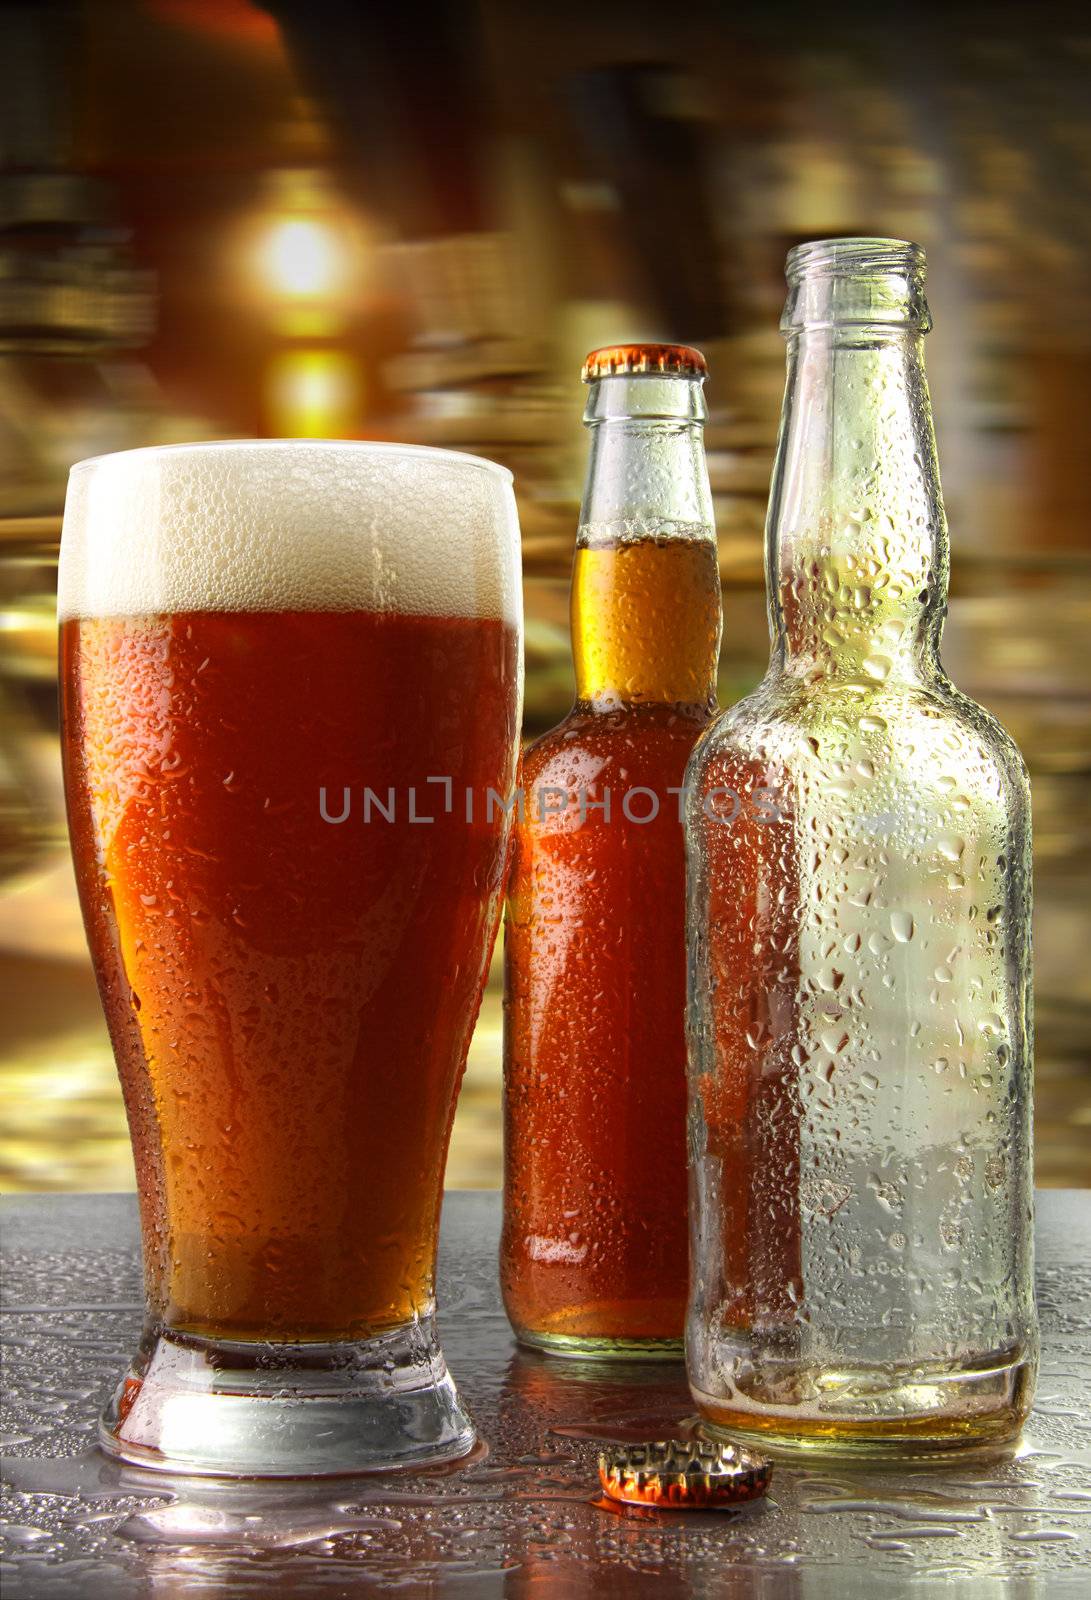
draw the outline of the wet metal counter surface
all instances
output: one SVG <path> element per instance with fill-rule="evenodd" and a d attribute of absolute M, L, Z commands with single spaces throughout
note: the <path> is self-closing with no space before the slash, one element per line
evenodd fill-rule
<path fill-rule="evenodd" d="M 558 1362 L 516 1349 L 500 1305 L 496 1273 L 500 1196 L 452 1192 L 446 1200 L 440 1275 L 441 1326 L 448 1360 L 488 1449 L 442 1473 L 272 1484 L 166 1478 L 109 1463 L 93 1446 L 94 1419 L 138 1337 L 141 1302 L 135 1200 L 128 1196 L 11 1197 L 3 1202 L 4 1486 L 5 1600 L 69 1595 L 75 1600 L 181 1600 L 182 1596 L 340 1597 L 387 1593 L 573 1600 L 616 1595 L 751 1600 L 887 1600 L 940 1587 L 954 1597 L 1091 1596 L 1091 1191 L 1040 1193 L 1037 1237 L 1044 1362 L 1035 1412 L 1017 1450 L 879 1469 L 813 1461 L 777 1467 L 769 1499 L 738 1511 L 701 1514 L 609 1511 L 598 1503 L 596 1457 L 603 1441 L 649 1439 L 674 1433 L 691 1412 L 681 1368 Z"/>

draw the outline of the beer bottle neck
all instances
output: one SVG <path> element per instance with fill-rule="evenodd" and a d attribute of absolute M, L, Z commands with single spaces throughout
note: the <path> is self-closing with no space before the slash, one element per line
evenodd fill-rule
<path fill-rule="evenodd" d="M 775 663 L 799 676 L 875 685 L 892 677 L 924 678 L 937 672 L 939 641 L 946 609 L 949 551 L 923 351 L 923 336 L 932 325 L 923 293 L 923 259 L 915 246 L 885 240 L 836 240 L 800 247 L 789 259 L 789 295 L 782 326 L 788 338 L 787 385 L 767 520 L 767 575 Z"/>
<path fill-rule="evenodd" d="M 700 378 L 660 374 L 626 374 L 600 378 L 591 385 L 584 420 L 591 433 L 590 461 L 580 516 L 571 606 L 578 703 L 596 710 L 643 702 L 708 707 L 714 703 L 720 628 L 720 602 L 711 494 L 702 436 L 706 412 Z"/>

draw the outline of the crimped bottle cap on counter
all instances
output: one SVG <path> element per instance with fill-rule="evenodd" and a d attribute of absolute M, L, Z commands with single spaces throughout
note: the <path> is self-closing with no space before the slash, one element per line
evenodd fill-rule
<path fill-rule="evenodd" d="M 602 347 L 591 352 L 584 361 L 581 379 L 587 384 L 603 377 L 625 375 L 653 375 L 707 378 L 707 363 L 702 353 L 694 348 L 681 345 L 656 343 L 634 343 Z"/>
<path fill-rule="evenodd" d="M 763 1496 L 773 1475 L 771 1463 L 759 1454 L 733 1442 L 722 1443 L 701 1440 L 667 1441 L 619 1445 L 602 1452 L 599 1457 L 599 1477 L 606 1494 L 617 1502 L 671 1509 L 704 1509 L 738 1504 Z"/>

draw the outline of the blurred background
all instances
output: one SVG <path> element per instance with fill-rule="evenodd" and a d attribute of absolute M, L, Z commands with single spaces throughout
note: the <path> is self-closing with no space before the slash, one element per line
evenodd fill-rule
<path fill-rule="evenodd" d="M 760 556 L 764 507 L 783 379 L 779 318 L 784 251 L 802 238 L 849 233 L 910 237 L 926 246 L 935 330 L 927 349 L 954 552 L 946 663 L 958 684 L 1001 716 L 1028 756 L 1036 794 L 1037 1176 L 1043 1185 L 1091 1184 L 1091 533 L 1087 416 L 1091 385 L 1091 32 L 1074 9 L 1041 5 L 901 7 L 547 0 L 383 4 L 346 0 L 0 0 L 0 1187 L 11 1190 L 132 1188 L 126 1127 L 76 904 L 65 839 L 57 741 L 54 591 L 66 469 L 86 455 L 152 443 L 252 434 L 389 438 L 468 449 L 514 469 L 523 529 L 528 620 L 527 735 L 545 730 L 571 703 L 567 583 L 584 463 L 579 362 L 591 346 L 636 337 L 699 343 L 711 363 L 709 449 L 726 605 L 720 700 L 730 703 L 758 682 L 768 658 Z M 499 1182 L 500 991 L 495 963 L 457 1118 L 448 1180 L 457 1187 Z"/>

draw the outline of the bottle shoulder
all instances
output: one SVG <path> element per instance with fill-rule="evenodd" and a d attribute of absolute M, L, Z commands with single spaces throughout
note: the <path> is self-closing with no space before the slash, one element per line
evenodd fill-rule
<path fill-rule="evenodd" d="M 521 757 L 524 787 L 536 782 L 562 781 L 586 777 L 588 762 L 596 763 L 599 772 L 616 763 L 628 769 L 638 769 L 645 760 L 660 760 L 675 751 L 682 766 L 693 746 L 709 722 L 709 713 L 696 714 L 665 706 L 643 706 L 589 714 L 576 707 L 561 722 L 525 747 Z"/>
<path fill-rule="evenodd" d="M 722 713 L 705 732 L 694 755 L 694 768 L 730 755 L 745 761 L 809 770 L 849 754 L 852 749 L 868 745 L 885 753 L 907 777 L 943 764 L 956 774 L 960 765 L 972 769 L 979 781 L 1025 792 L 1028 782 L 1026 764 L 1016 743 L 994 714 L 962 692 L 941 672 L 925 680 L 888 682 L 878 686 L 810 684 L 789 674 L 771 671 L 752 693 Z"/>

